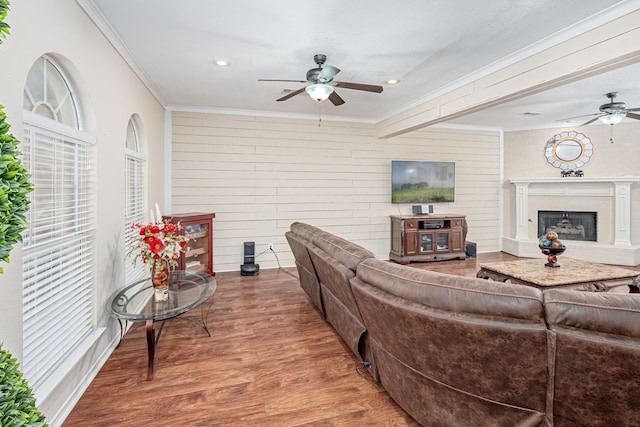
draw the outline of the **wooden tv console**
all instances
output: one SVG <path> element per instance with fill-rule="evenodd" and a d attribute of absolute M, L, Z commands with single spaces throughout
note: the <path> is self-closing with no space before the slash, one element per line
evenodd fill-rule
<path fill-rule="evenodd" d="M 466 249 L 465 245 L 467 232 L 467 223 L 464 215 L 442 214 L 428 214 L 430 215 L 391 216 L 391 248 L 388 259 L 399 263 L 439 261 L 458 258 L 462 259 L 466 258 Z"/>

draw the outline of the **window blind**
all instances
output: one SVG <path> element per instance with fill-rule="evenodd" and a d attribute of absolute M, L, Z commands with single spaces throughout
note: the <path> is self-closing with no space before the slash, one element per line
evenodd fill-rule
<path fill-rule="evenodd" d="M 132 235 L 137 234 L 138 230 L 131 230 L 132 223 L 145 224 L 146 203 L 146 185 L 145 162 L 144 160 L 133 155 L 126 154 L 126 165 L 125 212 L 125 253 L 129 252 L 129 243 Z M 134 268 L 131 257 L 125 260 L 125 275 L 126 283 L 132 283 L 136 280 L 142 278 L 149 273 L 143 264 L 139 261 Z"/>
<path fill-rule="evenodd" d="M 95 280 L 95 149 L 90 137 L 83 138 L 81 133 L 73 129 L 67 134 L 40 126 L 25 121 L 22 149 L 24 165 L 32 175 L 31 181 L 35 189 L 30 195 L 29 226 L 23 233 L 23 333 L 24 347 L 22 368 L 26 377 L 35 390 L 65 361 L 67 356 L 94 330 L 94 314 L 93 291 Z"/>

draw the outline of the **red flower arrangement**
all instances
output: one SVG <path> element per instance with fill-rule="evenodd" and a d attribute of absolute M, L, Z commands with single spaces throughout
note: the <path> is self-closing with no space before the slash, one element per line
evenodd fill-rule
<path fill-rule="evenodd" d="M 179 225 L 174 224 L 167 220 L 148 223 L 148 225 L 132 224 L 131 229 L 139 229 L 139 233 L 131 236 L 130 245 L 130 249 L 127 256 L 133 256 L 133 264 L 135 265 L 140 258 L 143 263 L 153 262 L 159 260 L 165 260 L 173 268 L 177 265 L 177 261 L 181 253 L 184 249 L 188 240 L 181 232 L 183 228 Z"/>

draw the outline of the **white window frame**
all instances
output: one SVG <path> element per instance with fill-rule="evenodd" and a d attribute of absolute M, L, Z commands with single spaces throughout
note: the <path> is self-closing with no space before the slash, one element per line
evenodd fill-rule
<path fill-rule="evenodd" d="M 135 140 L 135 149 L 130 149 L 127 143 L 125 146 L 125 255 L 129 250 L 129 243 L 132 235 L 138 232 L 130 227 L 134 223 L 144 223 L 147 218 L 146 214 L 148 210 L 147 201 L 147 158 L 142 151 L 142 137 L 136 117 L 132 116 L 129 121 L 127 126 L 132 125 L 134 130 Z M 150 273 L 143 263 L 139 262 L 134 266 L 132 262 L 132 258 L 125 259 L 125 283 L 131 283 L 146 276 Z M 141 187 L 135 188 L 136 182 Z"/>
<path fill-rule="evenodd" d="M 30 111 L 23 111 L 24 137 L 21 147 L 23 154 L 23 163 L 32 175 L 31 181 L 36 189 L 30 194 L 31 204 L 28 214 L 28 227 L 23 233 L 23 354 L 22 369 L 38 400 L 48 396 L 102 332 L 96 325 L 95 301 L 96 297 L 96 226 L 97 222 L 96 199 L 96 137 L 79 129 L 78 106 L 74 104 L 76 117 L 74 124 L 64 124 Z M 68 89 L 70 99 L 74 99 L 68 79 L 50 58 L 44 57 L 60 73 Z"/>

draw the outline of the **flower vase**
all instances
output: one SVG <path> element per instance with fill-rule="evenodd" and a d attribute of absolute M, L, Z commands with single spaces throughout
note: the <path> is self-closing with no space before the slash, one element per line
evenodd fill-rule
<path fill-rule="evenodd" d="M 154 296 L 156 301 L 164 301 L 168 299 L 169 270 L 169 266 L 167 262 L 163 260 L 155 260 L 152 265 L 151 275 L 152 277 L 152 282 L 154 289 Z"/>

